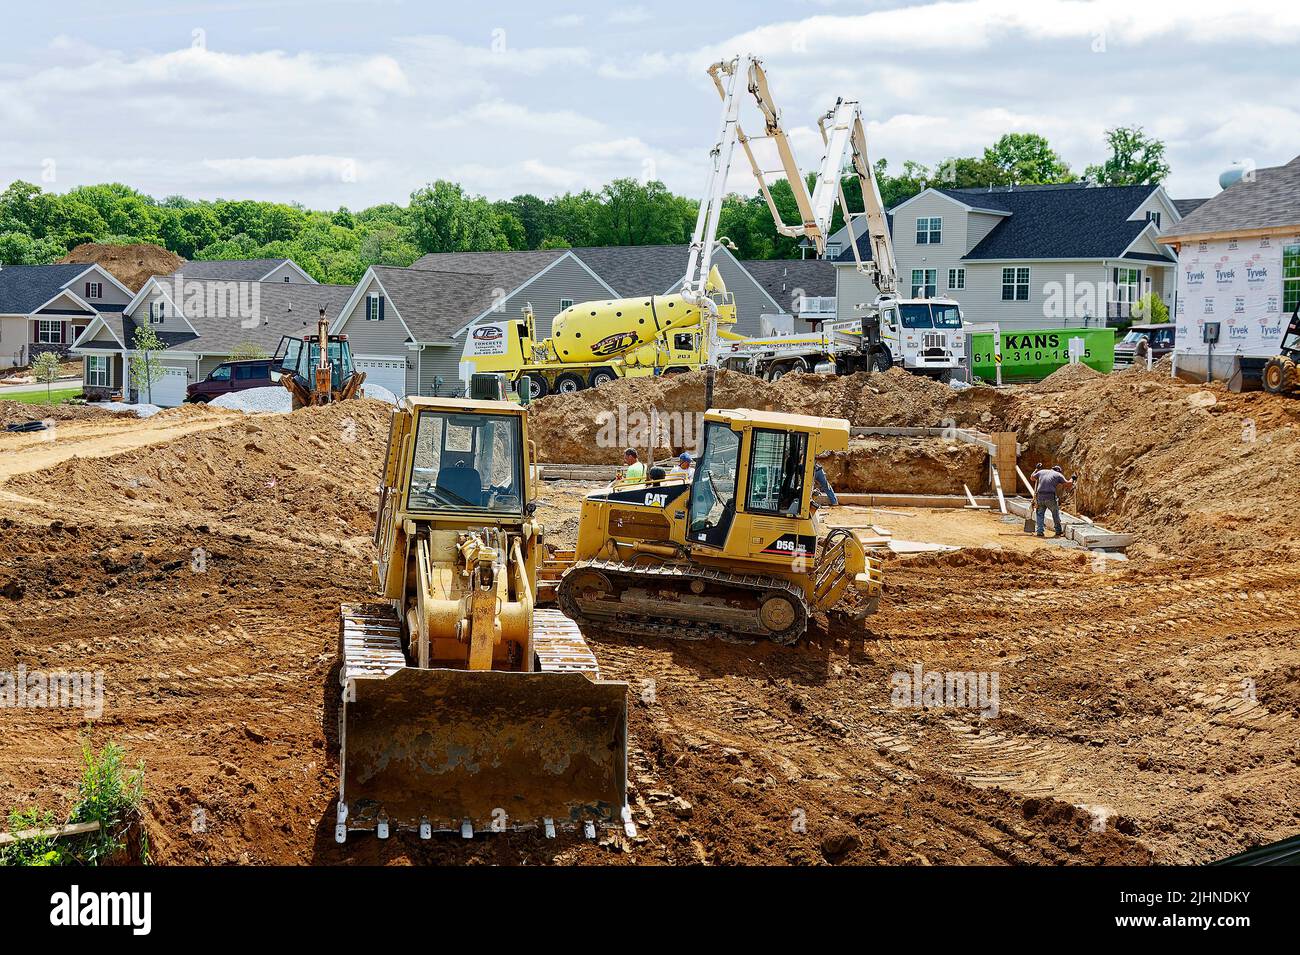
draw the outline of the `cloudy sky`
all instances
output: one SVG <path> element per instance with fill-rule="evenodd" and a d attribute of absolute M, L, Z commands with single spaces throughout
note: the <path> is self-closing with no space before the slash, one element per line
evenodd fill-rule
<path fill-rule="evenodd" d="M 1300 153 L 1300 102 L 1291 75 L 1300 53 L 1300 4 L 1276 0 L 1230 3 L 1223 0 L 968 0 L 907 3 L 858 0 L 686 0 L 441 3 L 392 0 L 163 0 L 6 4 L 0 42 L 0 187 L 20 177 L 59 191 L 87 182 L 122 181 L 154 195 L 277 199 L 325 209 L 405 200 L 412 188 L 441 177 L 493 198 L 596 187 L 616 176 L 657 177 L 682 194 L 700 194 L 720 104 L 704 72 L 709 63 L 743 50 L 761 55 L 805 170 L 821 156 L 814 120 L 841 95 L 862 100 L 873 156 L 933 164 L 950 155 L 976 154 L 1006 131 L 1042 132 L 1077 171 L 1103 157 L 1105 128 L 1137 123 L 1168 143 L 1174 197 L 1212 195 L 1218 172 L 1236 158 L 1274 166 Z"/>

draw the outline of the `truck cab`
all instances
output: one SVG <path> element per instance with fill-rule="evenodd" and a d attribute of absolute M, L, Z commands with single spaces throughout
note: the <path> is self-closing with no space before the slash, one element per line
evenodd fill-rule
<path fill-rule="evenodd" d="M 909 370 L 947 381 L 954 370 L 964 365 L 966 340 L 961 309 L 958 302 L 950 298 L 887 299 L 879 304 L 880 338 L 888 348 L 894 362 Z M 863 321 L 871 321 L 870 313 Z"/>

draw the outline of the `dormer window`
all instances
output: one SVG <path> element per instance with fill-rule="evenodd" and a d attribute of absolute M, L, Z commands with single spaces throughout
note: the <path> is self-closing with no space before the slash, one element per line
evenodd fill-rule
<path fill-rule="evenodd" d="M 368 293 L 366 303 L 366 321 L 384 321 L 384 296 L 377 293 Z"/>
<path fill-rule="evenodd" d="M 161 299 L 150 302 L 149 307 L 148 319 L 150 324 L 162 324 L 165 322 L 166 314 L 165 308 L 166 304 L 164 300 Z"/>
<path fill-rule="evenodd" d="M 85 297 L 89 299 L 97 299 L 102 298 L 102 282 L 85 282 Z"/>

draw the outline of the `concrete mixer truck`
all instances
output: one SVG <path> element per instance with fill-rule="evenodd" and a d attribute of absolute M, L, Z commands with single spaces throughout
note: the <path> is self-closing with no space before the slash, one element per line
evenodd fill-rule
<path fill-rule="evenodd" d="M 570 393 L 620 378 L 668 374 L 697 369 L 708 361 L 708 342 L 703 326 L 707 309 L 677 294 L 652 295 L 577 303 L 561 312 L 553 322 L 551 337 L 537 340 L 531 306 L 524 307 L 521 319 L 477 324 L 468 329 L 461 369 L 464 380 L 474 373 L 503 373 L 514 387 L 527 375 L 532 400 L 551 393 Z M 733 325 L 736 319 L 735 303 L 715 265 L 711 271 L 706 292 L 716 307 L 719 327 Z"/>

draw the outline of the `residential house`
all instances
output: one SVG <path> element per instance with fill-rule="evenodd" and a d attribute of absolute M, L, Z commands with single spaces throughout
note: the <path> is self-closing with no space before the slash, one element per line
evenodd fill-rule
<path fill-rule="evenodd" d="M 1082 183 L 966 189 L 928 188 L 889 211 L 901 296 L 949 296 L 961 302 L 967 322 L 999 324 L 1004 330 L 1121 324 L 1133 319 L 1133 305 L 1148 292 L 1172 304 L 1175 261 L 1166 247 L 1156 243 L 1162 231 L 1179 223 L 1183 213 L 1159 185 L 1107 187 Z M 837 307 L 840 321 L 854 318 L 854 304 L 871 301 L 877 293 L 870 279 L 856 270 L 846 227 L 829 238 L 827 256 L 837 264 Z M 869 258 L 868 244 L 861 238 L 867 220 L 854 220 L 863 259 Z"/>
<path fill-rule="evenodd" d="M 1240 385 L 1242 379 L 1257 376 L 1267 358 L 1278 354 L 1289 318 L 1300 308 L 1300 159 L 1300 155 L 1284 165 L 1253 170 L 1198 206 L 1160 236 L 1159 243 L 1177 253 L 1175 362 L 1179 375 L 1200 380 L 1211 377 Z"/>
<path fill-rule="evenodd" d="M 771 259 L 767 260 L 746 260 L 741 263 L 745 269 L 780 307 L 784 317 L 788 317 L 788 330 L 798 332 L 816 330 L 822 321 L 834 321 L 837 317 L 836 286 L 837 270 L 835 264 L 825 259 Z"/>
<path fill-rule="evenodd" d="M 164 372 L 150 387 L 153 404 L 175 406 L 184 401 L 186 386 L 205 377 L 241 346 L 252 345 L 272 355 L 283 336 L 313 334 L 322 307 L 328 317 L 338 315 L 355 288 L 298 281 L 255 282 L 220 278 L 200 279 L 175 275 L 151 277 L 121 311 L 97 315 L 75 342 L 72 350 L 83 358 L 85 394 L 98 400 L 118 392 L 129 400 L 147 400 L 144 394 L 134 394 L 128 372 L 137 329 L 147 327 L 156 333 L 164 348 L 155 354 Z"/>
<path fill-rule="evenodd" d="M 500 295 L 504 274 L 380 266 L 370 266 L 337 313 L 330 332 L 348 335 L 357 369 L 366 372 L 368 382 L 381 385 L 397 394 L 456 395 L 464 392 L 458 369 L 462 345 L 453 338 L 470 316 L 486 312 Z"/>
<path fill-rule="evenodd" d="M 117 313 L 132 299 L 132 292 L 98 264 L 79 263 L 55 265 L 19 265 L 0 268 L 0 368 L 25 366 L 41 353 L 51 351 L 66 356 L 77 336 L 99 315 Z"/>

